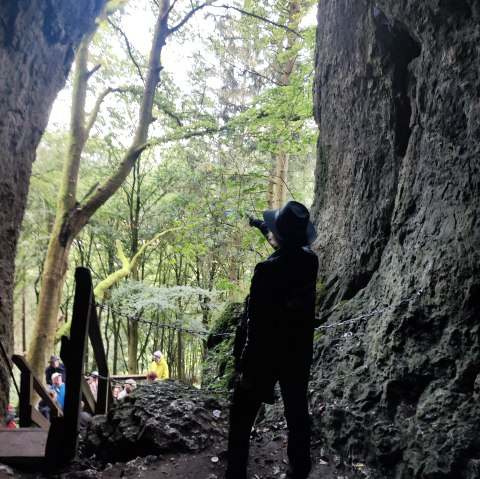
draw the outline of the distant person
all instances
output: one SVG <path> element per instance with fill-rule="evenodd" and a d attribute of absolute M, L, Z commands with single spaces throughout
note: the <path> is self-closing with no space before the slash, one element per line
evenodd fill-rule
<path fill-rule="evenodd" d="M 268 210 L 263 213 L 264 222 L 269 231 L 270 240 L 277 246 L 276 251 L 266 260 L 257 264 L 252 277 L 247 312 L 247 331 L 245 343 L 241 349 L 240 364 L 241 375 L 235 387 L 230 408 L 230 426 L 228 440 L 228 462 L 225 478 L 230 479 L 246 479 L 250 433 L 260 407 L 263 402 L 274 404 L 274 386 L 279 381 L 288 429 L 288 444 L 287 453 L 289 462 L 286 477 L 293 479 L 306 479 L 311 469 L 310 446 L 311 437 L 308 410 L 307 391 L 313 348 L 315 293 L 319 258 L 308 247 L 316 237 L 315 229 L 309 218 L 309 212 L 305 206 L 292 200 L 279 210 Z"/>
<path fill-rule="evenodd" d="M 5 426 L 7 428 L 15 429 L 17 426 L 15 422 L 15 410 L 13 406 L 9 404 L 7 408 L 7 414 Z"/>
<path fill-rule="evenodd" d="M 45 380 L 48 385 L 52 385 L 52 380 L 51 378 L 54 373 L 61 373 L 63 382 L 66 383 L 66 369 L 63 363 L 60 363 L 59 358 L 55 355 L 50 356 L 50 363 L 45 370 Z"/>
<path fill-rule="evenodd" d="M 153 360 L 149 367 L 149 371 L 152 371 L 156 373 L 159 380 L 161 380 L 169 378 L 169 370 L 168 365 L 165 359 L 163 354 L 159 351 L 155 351 L 153 354 Z"/>
<path fill-rule="evenodd" d="M 92 415 L 86 411 L 84 409 L 84 403 L 85 402 L 81 401 L 81 409 L 79 421 L 79 431 L 80 437 L 84 440 L 86 437 L 87 428 L 92 419 Z"/>
<path fill-rule="evenodd" d="M 124 389 L 119 393 L 118 398 L 119 400 L 124 398 L 129 394 L 135 389 L 136 389 L 136 384 L 135 380 L 131 379 L 127 379 L 124 383 Z"/>
<path fill-rule="evenodd" d="M 57 417 L 58 412 L 54 410 L 52 411 L 45 401 L 41 399 L 38 405 L 38 409 L 41 414 L 47 419 L 50 421 L 53 417 Z M 60 408 L 60 406 L 57 401 L 57 396 L 55 390 L 51 389 L 50 388 L 47 392 L 54 403 Z"/>
<path fill-rule="evenodd" d="M 98 378 L 99 374 L 98 371 L 92 371 L 89 376 L 88 381 L 89 387 L 95 400 L 96 401 L 97 401 L 98 391 Z"/>
<path fill-rule="evenodd" d="M 62 374 L 60 373 L 53 373 L 51 378 L 52 382 L 50 389 L 55 391 L 56 395 L 56 398 L 62 412 L 64 411 L 65 391 L 65 384 L 63 383 Z"/>
<path fill-rule="evenodd" d="M 117 385 L 112 388 L 112 392 L 113 400 L 116 401 L 118 400 L 118 397 L 120 393 L 123 389 L 122 387 Z"/>
<path fill-rule="evenodd" d="M 146 384 L 149 385 L 153 384 L 154 381 L 158 380 L 158 378 L 157 373 L 153 371 L 149 371 L 146 376 Z"/>

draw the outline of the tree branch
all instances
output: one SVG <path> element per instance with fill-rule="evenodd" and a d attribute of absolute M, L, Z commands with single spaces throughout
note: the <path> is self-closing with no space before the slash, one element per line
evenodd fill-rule
<path fill-rule="evenodd" d="M 97 64 L 93 69 L 86 72 L 86 78 L 87 82 L 88 80 L 94 73 L 100 69 L 102 65 L 101 64 Z"/>
<path fill-rule="evenodd" d="M 140 68 L 133 55 L 133 54 L 130 43 L 126 35 L 121 28 L 116 25 L 108 18 L 107 19 L 108 23 L 116 30 L 121 34 L 124 39 L 125 42 L 127 47 L 128 53 L 137 70 L 138 73 L 143 83 L 145 83 L 145 80 L 143 76 Z"/>
<path fill-rule="evenodd" d="M 177 25 L 169 29 L 169 34 L 171 34 L 180 29 L 195 13 L 204 8 L 212 5 L 218 0 L 211 0 L 199 5 L 191 10 Z M 176 2 L 176 0 L 172 4 L 171 8 L 173 8 L 173 6 Z"/>
<path fill-rule="evenodd" d="M 232 9 L 240 13 L 257 19 L 265 22 L 272 25 L 290 32 L 300 38 L 303 38 L 301 34 L 287 26 L 278 23 L 261 16 L 253 12 L 249 12 L 245 10 L 241 9 L 237 7 L 226 5 L 211 5 L 217 8 Z"/>
<path fill-rule="evenodd" d="M 113 88 L 109 87 L 101 93 L 97 99 L 93 109 L 89 117 L 88 122 L 85 129 L 85 137 L 88 138 L 91 130 L 96 120 L 102 103 L 107 95 L 114 92 L 127 92 L 132 90 L 124 88 Z"/>
<path fill-rule="evenodd" d="M 229 129 L 228 125 L 221 127 L 216 127 L 208 128 L 200 130 L 192 131 L 181 134 L 165 135 L 164 137 L 150 140 L 145 146 L 145 148 L 155 146 L 161 144 L 167 143 L 171 141 L 185 140 L 186 139 L 219 133 L 225 131 Z"/>

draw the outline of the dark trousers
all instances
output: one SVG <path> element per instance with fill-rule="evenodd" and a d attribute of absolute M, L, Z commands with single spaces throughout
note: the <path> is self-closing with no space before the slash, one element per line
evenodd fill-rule
<path fill-rule="evenodd" d="M 284 412 L 288 429 L 288 446 L 287 451 L 289 462 L 289 470 L 293 472 L 291 477 L 306 478 L 311 468 L 310 449 L 311 433 L 308 413 L 307 392 L 308 378 L 303 378 L 296 376 L 286 376 L 279 379 L 282 397 L 284 402 Z M 226 474 L 226 479 L 247 479 L 247 469 L 250 434 L 257 414 L 262 403 L 261 396 L 253 389 L 247 389 L 239 384 L 236 384 L 230 408 L 230 427 L 228 439 L 228 462 Z"/>

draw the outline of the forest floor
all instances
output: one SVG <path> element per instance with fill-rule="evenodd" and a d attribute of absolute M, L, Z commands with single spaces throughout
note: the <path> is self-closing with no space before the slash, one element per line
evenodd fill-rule
<path fill-rule="evenodd" d="M 74 462 L 71 467 L 60 474 L 48 477 L 59 479 L 76 479 L 99 478 L 111 479 L 124 478 L 140 478 L 151 479 L 155 478 L 196 479 L 223 479 L 226 465 L 226 444 L 220 443 L 198 453 L 177 453 L 154 456 L 140 457 L 126 463 L 104 464 L 98 463 L 94 457 L 80 459 Z M 287 469 L 287 432 L 284 423 L 280 422 L 254 429 L 251 440 L 249 470 L 248 477 L 252 479 L 280 479 Z M 314 454 L 313 461 L 313 469 L 310 475 L 310 479 L 353 479 L 352 475 L 345 473 L 326 458 Z M 28 472 L 18 469 L 0 468 L 0 478 L 40 479 L 48 476 L 38 472 Z"/>

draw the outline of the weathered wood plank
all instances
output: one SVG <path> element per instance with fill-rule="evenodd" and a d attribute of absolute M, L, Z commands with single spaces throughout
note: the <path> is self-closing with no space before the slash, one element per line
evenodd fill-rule
<path fill-rule="evenodd" d="M 94 413 L 95 415 L 96 403 L 94 397 L 91 391 L 87 381 L 84 377 L 82 380 L 81 388 L 82 390 L 82 397 L 85 404 L 85 408 L 84 409 L 93 415 Z"/>
<path fill-rule="evenodd" d="M 48 431 L 48 430 L 50 426 L 50 421 L 43 416 L 37 409 L 32 407 L 31 412 L 31 421 L 38 426 Z"/>
<path fill-rule="evenodd" d="M 125 380 L 130 378 L 136 380 L 146 380 L 146 375 L 144 374 L 128 374 L 124 375 L 113 375 L 112 374 L 111 379 L 115 379 L 120 381 Z"/>
<path fill-rule="evenodd" d="M 31 459 L 43 459 L 48 435 L 48 430 L 41 428 L 19 428 L 15 429 L 0 429 L 0 463 L 8 463 Z"/>

